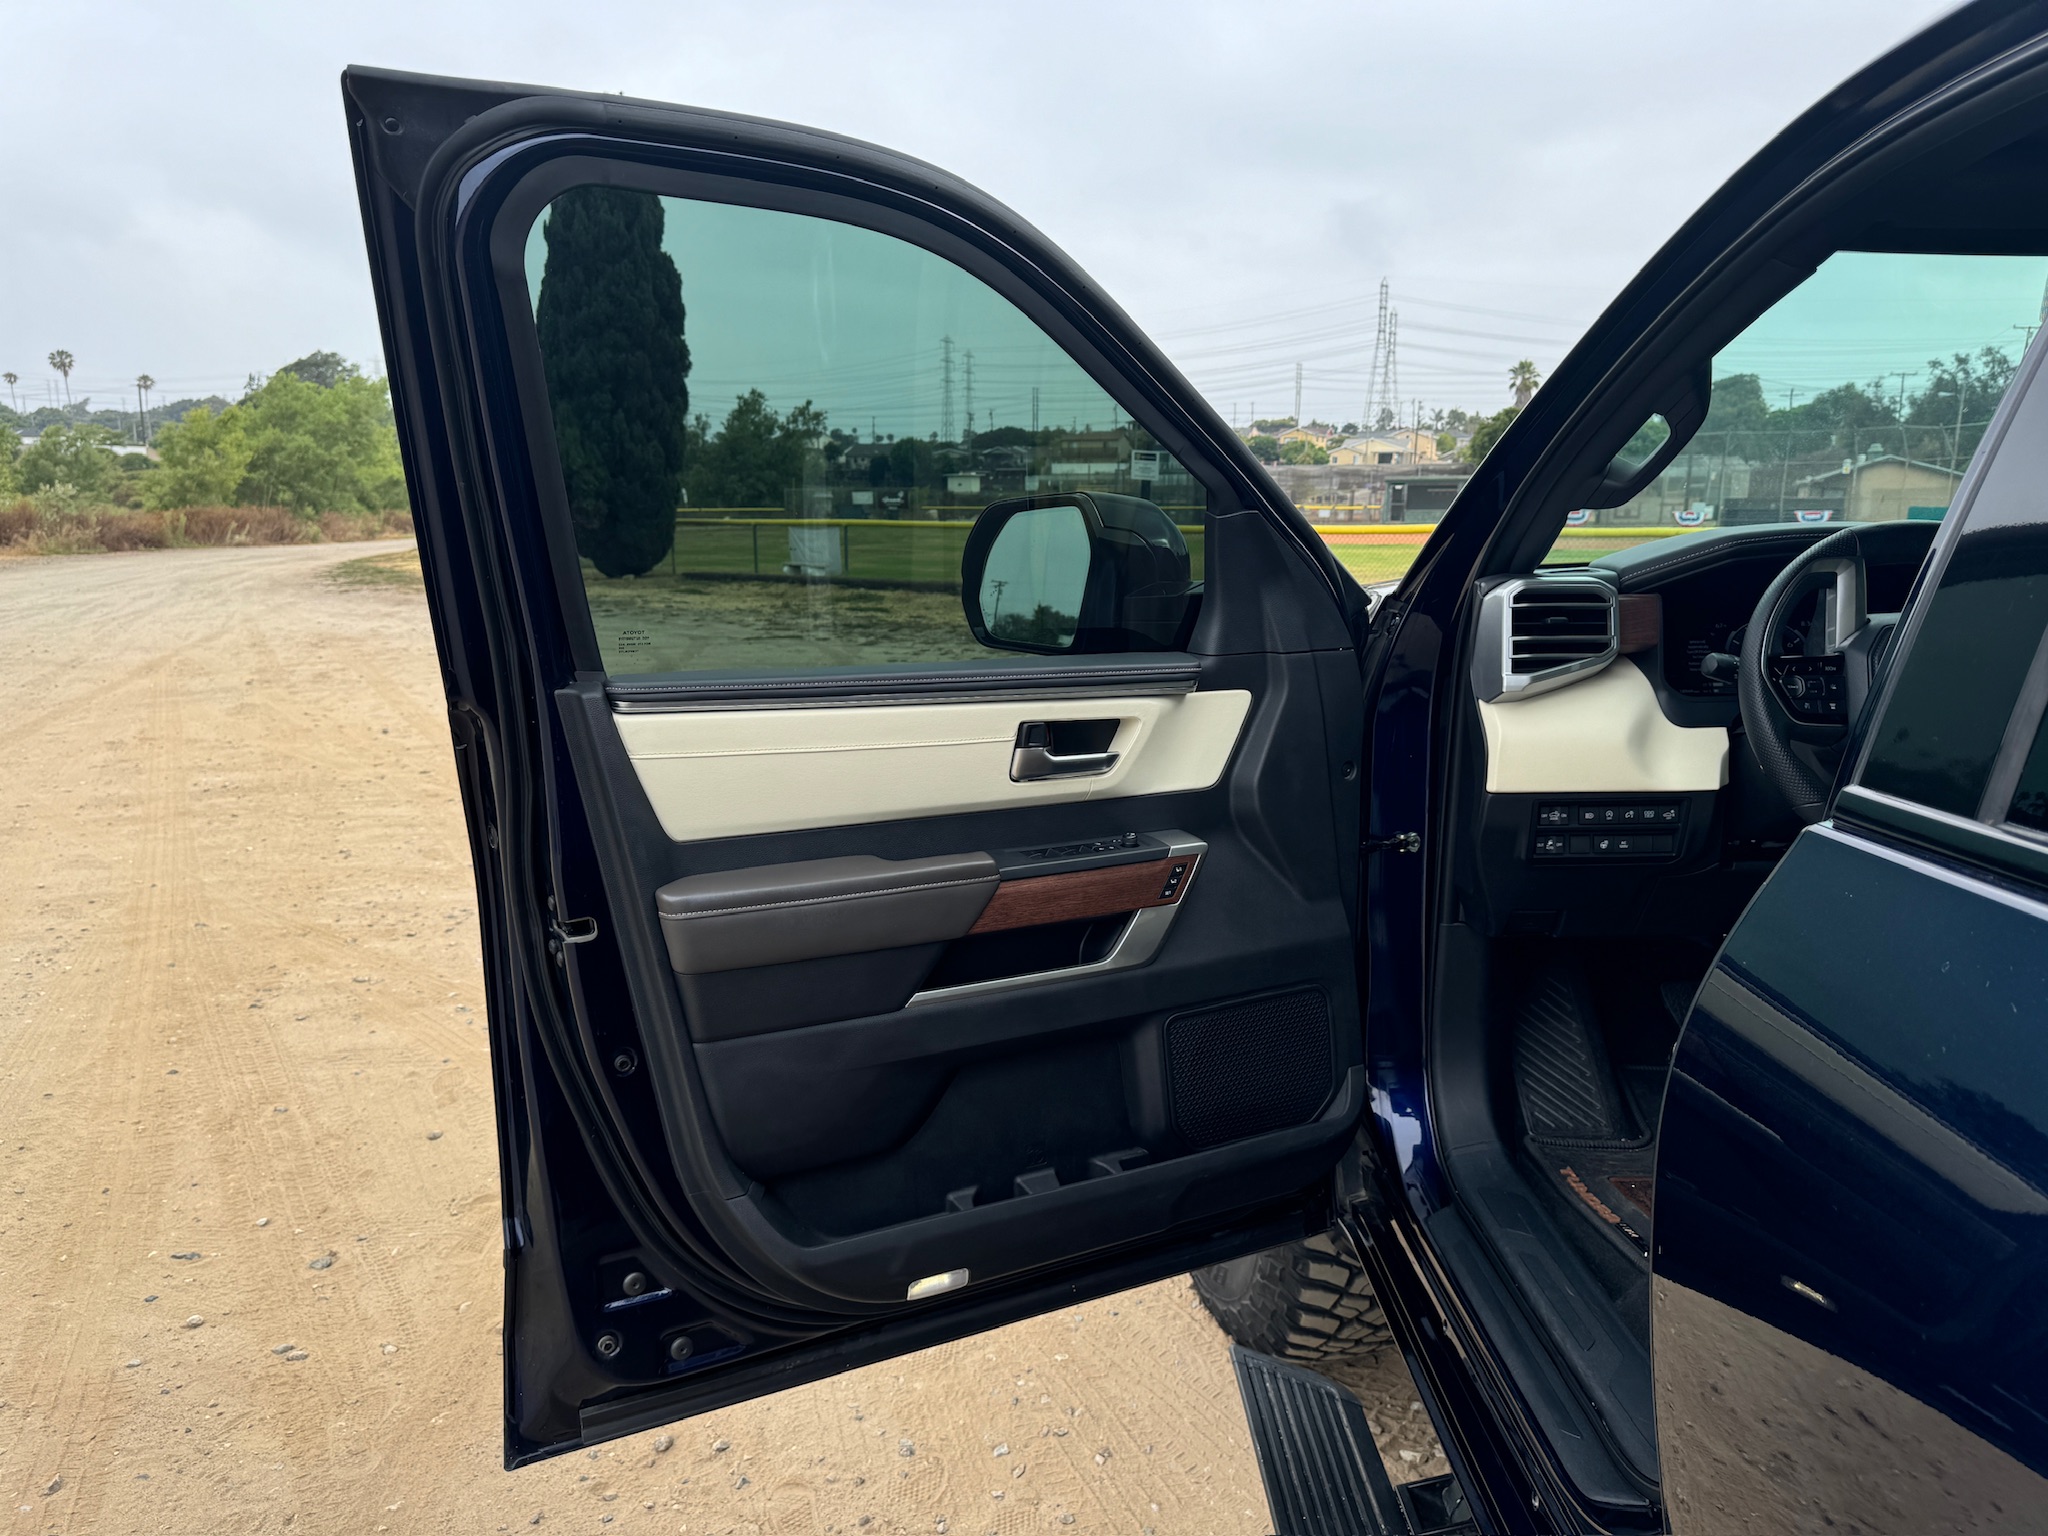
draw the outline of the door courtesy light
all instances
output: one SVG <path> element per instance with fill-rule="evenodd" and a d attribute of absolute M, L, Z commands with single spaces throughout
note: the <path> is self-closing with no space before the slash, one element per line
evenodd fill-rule
<path fill-rule="evenodd" d="M 906 1300 L 913 1301 L 925 1299 L 963 1287 L 969 1282 L 969 1271 L 963 1268 L 920 1279 L 910 1284 L 906 1294 Z"/>

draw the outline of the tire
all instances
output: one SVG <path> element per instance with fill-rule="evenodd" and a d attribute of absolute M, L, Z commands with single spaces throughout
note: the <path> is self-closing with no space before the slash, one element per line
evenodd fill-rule
<path fill-rule="evenodd" d="M 1314 1366 L 1342 1359 L 1373 1357 L 1392 1339 L 1367 1276 L 1331 1234 L 1325 1234 L 1193 1272 L 1193 1286 L 1205 1307 L 1234 1342 L 1261 1353 Z"/>

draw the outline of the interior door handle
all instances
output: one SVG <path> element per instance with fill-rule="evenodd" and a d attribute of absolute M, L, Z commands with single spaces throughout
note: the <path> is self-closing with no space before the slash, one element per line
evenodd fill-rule
<path fill-rule="evenodd" d="M 1026 722 L 1018 728 L 1009 776 L 1014 782 L 1101 775 L 1110 771 L 1121 755 L 1113 751 L 1086 751 L 1062 753 L 1055 751 L 1051 725 L 1046 722 Z"/>

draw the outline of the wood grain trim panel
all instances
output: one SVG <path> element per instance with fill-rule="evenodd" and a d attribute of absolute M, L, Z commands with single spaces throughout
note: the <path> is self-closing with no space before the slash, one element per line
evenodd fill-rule
<path fill-rule="evenodd" d="M 1662 637 L 1662 600 L 1660 594 L 1625 594 L 1619 597 L 1617 605 L 1617 649 L 1622 654 L 1630 654 L 1654 648 Z"/>
<path fill-rule="evenodd" d="M 969 934 L 976 934 L 1126 913 L 1144 908 L 1177 904 L 1193 882 L 1199 855 L 1005 881 L 998 888 Z M 1164 894 L 1174 865 L 1187 865 L 1171 895 Z"/>

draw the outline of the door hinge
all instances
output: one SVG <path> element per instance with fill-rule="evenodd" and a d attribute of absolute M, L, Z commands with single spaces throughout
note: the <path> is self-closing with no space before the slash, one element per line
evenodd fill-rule
<path fill-rule="evenodd" d="M 1367 853 L 1387 852 L 1410 854 L 1419 852 L 1422 844 L 1421 834 L 1417 832 L 1401 832 L 1385 836 L 1367 837 L 1362 844 L 1362 849 Z"/>

